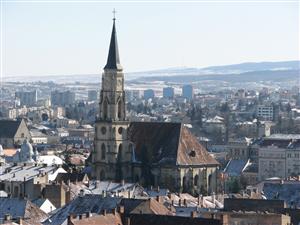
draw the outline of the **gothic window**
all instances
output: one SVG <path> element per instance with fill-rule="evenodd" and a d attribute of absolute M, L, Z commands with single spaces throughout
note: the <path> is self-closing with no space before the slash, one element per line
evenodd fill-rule
<path fill-rule="evenodd" d="M 212 177 L 211 173 L 208 177 L 208 186 L 210 191 L 213 191 L 211 190 L 212 188 Z"/>
<path fill-rule="evenodd" d="M 121 119 L 122 111 L 122 100 L 119 100 L 118 105 L 118 118 Z"/>
<path fill-rule="evenodd" d="M 18 186 L 15 186 L 14 188 L 14 192 L 13 196 L 16 197 L 20 196 L 19 195 L 19 190 Z"/>
<path fill-rule="evenodd" d="M 106 132 L 106 127 L 102 127 L 101 129 L 101 133 L 104 135 Z"/>
<path fill-rule="evenodd" d="M 199 176 L 197 174 L 194 178 L 194 186 L 198 186 L 199 178 Z"/>
<path fill-rule="evenodd" d="M 105 173 L 103 169 L 100 173 L 100 180 L 104 180 L 105 178 Z"/>
<path fill-rule="evenodd" d="M 108 113 L 108 102 L 106 98 L 105 99 L 103 105 L 103 119 L 107 119 Z"/>
<path fill-rule="evenodd" d="M 119 144 L 118 151 L 118 161 L 122 161 L 122 144 Z"/>
<path fill-rule="evenodd" d="M 186 192 L 187 190 L 187 180 L 185 176 L 184 176 L 182 180 L 183 190 L 183 192 Z"/>
<path fill-rule="evenodd" d="M 106 156 L 106 150 L 105 145 L 106 144 L 102 143 L 101 148 L 101 159 L 104 160 Z"/>

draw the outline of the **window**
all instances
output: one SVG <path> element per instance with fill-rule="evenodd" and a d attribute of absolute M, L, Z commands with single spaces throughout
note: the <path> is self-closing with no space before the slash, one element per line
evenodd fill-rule
<path fill-rule="evenodd" d="M 118 161 L 122 161 L 122 144 L 119 144 L 118 151 Z"/>
<path fill-rule="evenodd" d="M 119 100 L 118 105 L 118 118 L 121 119 L 122 113 L 122 100 Z"/>
<path fill-rule="evenodd" d="M 104 180 L 105 178 L 105 172 L 102 170 L 100 173 L 100 180 Z"/>
<path fill-rule="evenodd" d="M 106 132 L 106 127 L 102 127 L 101 129 L 101 133 L 104 135 Z"/>
<path fill-rule="evenodd" d="M 194 186 L 198 186 L 199 176 L 197 174 L 194 178 Z"/>
<path fill-rule="evenodd" d="M 104 143 L 102 143 L 101 148 L 101 159 L 104 160 L 106 156 L 106 148 Z"/>
<path fill-rule="evenodd" d="M 118 132 L 120 134 L 122 134 L 123 128 L 121 127 L 119 127 Z"/>
<path fill-rule="evenodd" d="M 108 102 L 106 98 L 105 99 L 103 105 L 103 119 L 107 119 L 108 111 Z"/>

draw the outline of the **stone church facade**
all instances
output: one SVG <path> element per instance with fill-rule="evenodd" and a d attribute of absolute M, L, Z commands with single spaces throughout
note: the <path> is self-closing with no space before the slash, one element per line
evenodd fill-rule
<path fill-rule="evenodd" d="M 95 126 L 95 130 L 94 149 L 91 156 L 92 177 L 102 180 L 110 180 L 119 181 L 124 180 L 130 182 L 138 182 L 143 185 L 148 186 L 153 185 L 167 188 L 173 191 L 183 191 L 197 194 L 201 193 L 203 194 L 217 191 L 217 176 L 219 164 L 215 159 L 210 156 L 206 150 L 183 124 L 179 123 L 149 122 L 129 122 L 126 116 L 124 82 L 124 76 L 123 69 L 120 63 L 115 24 L 114 19 L 107 62 L 102 75 L 102 86 L 100 94 L 99 110 L 99 116 L 96 121 Z"/>

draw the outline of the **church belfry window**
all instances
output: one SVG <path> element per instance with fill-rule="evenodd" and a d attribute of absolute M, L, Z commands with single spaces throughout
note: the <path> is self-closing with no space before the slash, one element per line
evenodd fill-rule
<path fill-rule="evenodd" d="M 100 180 L 104 180 L 105 178 L 105 173 L 103 169 L 100 173 Z"/>
<path fill-rule="evenodd" d="M 103 119 L 107 119 L 108 111 L 108 102 L 106 98 L 105 99 L 103 105 Z"/>
<path fill-rule="evenodd" d="M 118 161 L 121 161 L 122 159 L 122 144 L 119 144 L 118 151 Z"/>
<path fill-rule="evenodd" d="M 101 148 L 101 158 L 103 161 L 106 157 L 106 148 L 104 143 L 102 143 Z"/>
<path fill-rule="evenodd" d="M 119 100 L 118 103 L 118 118 L 121 119 L 122 113 L 122 100 Z"/>

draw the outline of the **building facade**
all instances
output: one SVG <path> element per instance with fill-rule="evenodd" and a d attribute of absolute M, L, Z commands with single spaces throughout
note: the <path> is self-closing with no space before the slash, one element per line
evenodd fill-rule
<path fill-rule="evenodd" d="M 299 163 L 300 155 L 300 135 L 275 134 L 263 139 L 258 145 L 258 151 L 259 173 L 259 179 L 262 180 L 272 177 L 287 178 L 291 176 L 298 176 L 300 173 L 300 161 Z"/>
<path fill-rule="evenodd" d="M 214 158 L 210 156 L 206 150 L 197 140 L 186 127 L 179 123 L 141 122 L 129 122 L 126 116 L 124 84 L 124 76 L 122 67 L 120 63 L 117 41 L 115 24 L 114 20 L 107 63 L 102 76 L 102 87 L 100 92 L 99 115 L 95 124 L 95 130 L 94 149 L 91 155 L 92 177 L 102 180 L 124 180 L 132 182 L 138 182 L 143 185 L 152 185 L 164 187 L 172 190 L 189 192 L 194 193 L 207 193 L 216 192 L 217 188 L 217 175 L 219 163 Z"/>
<path fill-rule="evenodd" d="M 20 100 L 20 105 L 22 106 L 26 105 L 28 108 L 28 106 L 32 106 L 36 105 L 37 101 L 37 92 L 35 89 L 34 91 L 28 92 L 29 91 L 25 92 L 24 91 L 20 92 L 16 92 L 15 94 L 15 97 Z"/>

